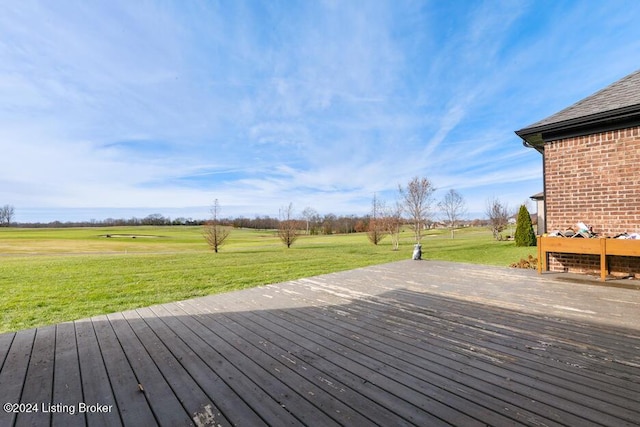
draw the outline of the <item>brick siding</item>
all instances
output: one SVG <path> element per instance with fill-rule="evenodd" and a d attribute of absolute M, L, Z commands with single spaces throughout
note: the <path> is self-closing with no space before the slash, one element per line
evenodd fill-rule
<path fill-rule="evenodd" d="M 547 231 L 564 230 L 580 221 L 592 226 L 595 232 L 602 236 L 611 237 L 624 232 L 640 232 L 640 127 L 630 128 L 552 141 L 545 144 L 545 187 Z M 599 270 L 599 256 L 579 256 L 567 254 L 558 254 L 550 259 L 550 268 L 555 271 L 564 270 L 586 272 Z M 612 271 L 622 274 L 640 274 L 640 258 L 618 257 L 611 257 L 610 264 Z"/>

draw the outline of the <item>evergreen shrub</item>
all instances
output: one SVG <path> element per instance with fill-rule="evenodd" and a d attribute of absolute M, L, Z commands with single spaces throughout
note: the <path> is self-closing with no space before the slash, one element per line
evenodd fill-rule
<path fill-rule="evenodd" d="M 532 223 L 530 215 L 525 205 L 521 205 L 518 215 L 517 219 L 515 236 L 515 240 L 516 246 L 536 246 L 536 237 L 534 232 Z"/>

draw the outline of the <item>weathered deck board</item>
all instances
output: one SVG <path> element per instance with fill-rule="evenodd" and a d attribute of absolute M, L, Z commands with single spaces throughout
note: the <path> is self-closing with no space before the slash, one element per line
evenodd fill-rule
<path fill-rule="evenodd" d="M 398 359 L 396 366 L 408 364 L 416 365 L 420 369 L 414 374 L 428 379 L 430 384 L 445 386 L 447 382 L 456 378 L 446 374 L 447 369 L 457 367 L 460 371 L 470 366 L 474 368 L 472 372 L 458 378 L 460 386 L 473 384 L 476 390 L 474 400 L 478 401 L 490 394 L 503 400 L 510 400 L 521 405 L 518 414 L 543 402 L 548 406 L 539 408 L 539 414 L 553 414 L 552 407 L 558 396 L 561 403 L 577 397 L 555 385 L 549 385 L 541 380 L 542 371 L 535 372 L 537 393 L 531 395 L 537 400 L 533 403 L 528 399 L 519 399 L 512 394 L 530 386 L 530 376 L 520 374 L 513 366 L 516 359 L 508 357 L 502 352 L 494 351 L 486 347 L 485 341 L 476 335 L 474 341 L 464 341 L 457 338 L 451 329 L 447 330 L 446 338 L 440 340 L 436 345 L 440 357 L 435 357 L 429 348 L 441 333 L 440 327 L 419 331 L 408 339 L 397 339 L 393 335 L 382 333 L 384 325 L 376 325 L 374 321 L 365 323 L 348 319 L 344 321 L 343 329 L 354 332 L 351 336 L 363 337 L 359 341 L 367 340 L 367 346 L 382 350 Z M 563 409 L 567 411 L 573 409 L 574 415 L 583 411 L 582 405 L 572 407 L 568 405 Z M 453 353 L 470 359 L 460 364 L 452 357 Z M 588 404 L 589 397 L 581 393 L 578 398 Z M 600 401 L 594 400 L 591 404 L 602 410 Z M 500 421 L 483 420 L 492 425 L 504 423 Z M 489 394 L 488 386 L 492 384 L 496 385 Z M 447 376 L 445 382 L 436 376 Z M 406 365 L 407 372 L 412 366 Z M 352 327 L 344 325 L 352 322 Z M 464 394 L 475 393 L 470 390 Z M 366 332 L 368 326 L 372 332 Z M 593 413 L 593 417 L 601 415 Z M 428 374 L 431 369 L 433 374 Z M 506 402 L 502 405 L 509 406 Z"/>
<path fill-rule="evenodd" d="M 395 409 L 398 414 L 402 414 L 403 407 L 411 405 L 448 423 L 455 425 L 485 425 L 473 417 L 482 411 L 474 402 L 460 402 L 455 395 L 448 393 L 436 384 L 430 384 L 425 380 L 416 376 L 411 372 L 398 368 L 399 361 L 385 356 L 375 348 L 365 348 L 356 340 L 333 333 L 330 329 L 308 323 L 301 319 L 288 316 L 281 316 L 276 320 L 269 316 L 273 320 L 283 326 L 287 325 L 290 331 L 300 336 L 306 336 L 314 344 L 336 353 L 328 353 L 327 357 L 340 359 L 342 366 L 382 389 L 387 390 L 404 401 L 403 405 Z M 377 402 L 377 397 L 373 395 L 373 400 Z"/>
<path fill-rule="evenodd" d="M 80 367 L 83 398 L 83 402 L 89 404 L 101 404 L 111 408 L 112 411 L 84 413 L 88 425 L 101 427 L 118 426 L 122 425 L 120 414 L 105 365 L 92 322 L 89 318 L 75 322 L 78 357 Z M 74 414 L 73 417 L 81 417 Z"/>
<path fill-rule="evenodd" d="M 57 324 L 56 333 L 56 345 L 54 361 L 54 383 L 52 401 L 64 405 L 74 405 L 83 400 L 81 377 L 77 346 L 75 326 L 72 322 Z M 52 427 L 65 426 L 73 427 L 85 425 L 86 420 L 84 415 L 73 415 L 62 412 L 52 414 Z"/>
<path fill-rule="evenodd" d="M 512 354 L 520 359 L 533 353 L 538 355 L 541 363 L 547 362 L 539 370 L 543 372 L 557 364 L 559 355 L 566 364 L 591 364 L 594 359 L 607 360 L 611 355 L 608 348 L 616 348 L 616 357 L 632 360 L 632 364 L 640 364 L 637 355 L 630 353 L 630 347 L 625 344 L 625 340 L 630 343 L 634 341 L 634 336 L 629 334 L 619 335 L 612 331 L 607 335 L 592 328 L 583 327 L 579 330 L 567 326 L 566 322 L 558 322 L 547 319 L 543 323 L 530 316 L 504 314 L 497 320 L 486 318 L 485 311 L 466 305 L 462 310 L 465 314 L 464 319 L 453 319 L 443 323 L 444 315 L 438 322 L 439 327 L 447 327 L 450 332 L 447 336 L 455 336 L 470 343 L 478 341 L 478 334 L 483 335 L 482 340 L 485 346 L 490 346 L 499 352 Z M 608 375 L 597 375 L 597 369 L 588 371 L 585 375 L 596 376 L 598 384 L 606 383 L 615 376 L 638 375 L 638 371 L 633 366 L 618 363 L 606 365 Z M 640 393 L 640 384 L 628 383 L 632 390 Z M 553 359 L 545 358 L 549 353 L 548 346 L 553 346 Z M 438 307 L 446 307 L 447 302 L 439 298 Z M 466 329 L 459 332 L 452 332 L 453 327 Z M 429 326 L 432 322 L 425 322 L 419 326 Z M 412 301 L 420 300 L 420 296 L 413 296 Z M 580 381 L 575 376 L 571 382 Z M 589 330 L 590 334 L 585 334 L 584 330 Z M 621 391 L 622 396 L 629 391 Z M 597 333 L 601 333 L 598 341 Z M 616 392 L 612 388 L 609 392 Z M 469 322 L 466 325 L 462 320 Z"/>
<path fill-rule="evenodd" d="M 312 396 L 316 404 L 325 411 L 337 417 L 347 424 L 356 425 L 365 425 L 377 422 L 383 425 L 403 425 L 393 413 L 377 405 L 354 390 L 312 365 L 306 363 L 291 351 L 292 341 L 286 341 L 261 325 L 252 322 L 244 316 L 236 316 L 232 318 L 227 316 L 216 316 L 215 320 L 272 358 L 278 365 L 277 370 L 282 371 L 291 370 L 301 377 L 299 383 L 306 383 L 306 393 Z M 340 398 L 349 403 L 347 406 Z"/>
<path fill-rule="evenodd" d="M 24 383 L 36 333 L 35 329 L 20 331 L 16 333 L 11 341 L 4 363 L 0 372 L 0 403 L 4 404 L 9 403 L 32 402 L 21 400 Z M 0 411 L 0 425 L 13 425 L 17 417 L 17 413 L 4 411 Z"/>
<path fill-rule="evenodd" d="M 56 327 L 55 326 L 48 326 L 37 329 L 25 380 L 22 394 L 25 396 L 30 396 L 30 402 L 51 402 L 53 386 L 53 364 L 54 360 L 50 357 L 55 351 L 55 333 Z M 40 412 L 23 412 L 18 414 L 16 422 L 16 426 L 49 426 L 51 416 L 46 407 L 40 407 Z"/>
<path fill-rule="evenodd" d="M 0 334 L 0 369 L 1 369 L 9 352 L 10 347 L 15 336 L 15 333 L 8 333 L 4 334 Z"/>
<path fill-rule="evenodd" d="M 579 388 L 580 392 L 590 395 L 591 390 L 594 397 L 623 405 L 630 403 L 625 399 L 617 399 L 616 396 L 625 398 L 631 390 L 611 386 L 607 387 L 606 381 L 609 377 L 597 374 L 597 378 L 572 373 L 557 367 L 558 361 L 528 353 L 533 350 L 542 354 L 546 352 L 551 337 L 547 334 L 542 337 L 545 341 L 538 339 L 521 339 L 519 334 L 525 335 L 529 332 L 522 330 L 513 330 L 511 321 L 508 333 L 500 332 L 490 328 L 497 326 L 483 320 L 479 330 L 469 325 L 463 325 L 455 321 L 452 326 L 435 318 L 426 322 L 401 325 L 394 322 L 394 326 L 401 327 L 401 334 L 393 330 L 386 329 L 384 324 L 373 321 L 368 322 L 375 331 L 369 335 L 386 337 L 390 336 L 403 343 L 398 345 L 415 347 L 417 342 L 425 340 L 434 345 L 424 349 L 437 356 L 440 364 L 447 366 L 454 362 L 451 352 L 442 350 L 453 340 L 464 346 L 476 356 L 481 359 L 484 352 L 489 357 L 496 355 L 510 364 L 501 363 L 495 369 L 490 361 L 484 365 L 491 371 L 501 370 L 500 375 L 511 378 L 513 374 L 520 374 L 527 378 L 533 377 L 551 384 L 555 387 L 571 388 Z M 442 329 L 449 331 L 445 339 L 439 337 Z M 467 356 L 465 348 L 458 349 L 461 357 Z M 478 341 L 482 342 L 483 347 L 478 347 Z M 456 333 L 454 326 L 461 330 Z M 608 393 L 603 396 L 604 389 Z M 472 327 L 471 331 L 464 330 Z M 441 301 L 438 306 L 443 306 Z"/>
<path fill-rule="evenodd" d="M 449 263 L 407 261 L 266 286 L 0 335 L 0 402 L 77 406 L 81 402 L 112 407 L 110 412 L 77 414 L 47 412 L 13 414 L 0 411 L 0 426 L 29 425 L 167 425 L 399 425 L 577 425 L 640 426 L 640 291 L 600 285 L 560 282 L 550 275 L 537 276 L 534 272 Z"/>
<path fill-rule="evenodd" d="M 230 343 L 222 339 L 216 334 L 202 325 L 196 317 L 186 315 L 182 309 L 175 304 L 167 304 L 166 306 L 173 316 L 181 321 L 193 334 L 193 338 L 207 344 L 210 348 L 209 353 L 216 368 L 227 381 L 232 388 L 238 386 L 237 393 L 252 406 L 257 413 L 261 415 L 269 425 L 298 425 L 300 422 L 294 414 L 287 409 L 293 407 L 292 403 L 302 403 L 294 398 L 292 390 L 285 384 L 264 370 L 247 355 L 234 350 Z M 298 416 L 304 417 L 307 413 L 302 413 Z"/>
<path fill-rule="evenodd" d="M 139 395 L 143 395 L 149 405 L 155 419 L 160 424 L 166 426 L 188 425 L 191 419 L 160 371 L 148 354 L 146 349 L 134 333 L 129 324 L 121 313 L 115 313 L 107 316 L 121 346 L 129 365 L 134 373 L 138 383 L 129 382 L 129 393 L 133 390 Z M 150 418 L 144 418 L 144 422 L 140 422 L 141 426 Z"/>
<path fill-rule="evenodd" d="M 137 376 L 126 357 L 121 344 L 112 326 L 108 320 L 107 316 L 96 316 L 92 321 L 97 339 L 110 383 L 116 400 L 119 413 L 124 425 L 157 425 L 156 419 L 143 392 L 138 387 L 139 381 Z"/>
<path fill-rule="evenodd" d="M 164 344 L 160 337 L 154 333 L 150 325 L 155 320 L 153 312 L 148 308 L 123 313 L 135 333 L 145 347 L 147 352 L 185 409 L 192 419 L 214 422 L 218 426 L 226 426 L 231 424 L 222 415 L 213 402 L 203 391 L 196 382 Z M 145 382 L 143 386 L 150 388 L 151 384 Z M 153 395 L 157 393 L 153 387 Z"/>
<path fill-rule="evenodd" d="M 223 416 L 239 425 L 264 425 L 264 421 L 244 399 L 226 382 L 234 377 L 225 370 L 221 369 L 224 365 L 224 361 L 220 360 L 209 344 L 199 339 L 163 306 L 152 307 L 153 312 L 157 315 L 157 319 L 146 319 L 148 324 L 163 341 L 193 379 L 216 405 Z M 243 385 L 232 381 L 236 388 Z M 252 389 L 246 392 L 251 393 Z"/>
<path fill-rule="evenodd" d="M 261 350 L 261 341 L 253 345 L 244 334 L 251 335 L 252 331 L 242 331 L 238 333 L 233 330 L 233 325 L 217 320 L 213 317 L 201 316 L 196 316 L 199 322 L 211 331 L 216 333 L 220 339 L 231 344 L 234 348 L 229 350 L 233 353 L 238 352 L 247 356 L 246 357 L 262 369 L 260 370 L 241 369 L 247 374 L 258 379 L 266 375 L 270 375 L 290 388 L 287 392 L 288 402 L 283 401 L 283 405 L 299 408 L 302 414 L 312 414 L 312 419 L 300 419 L 305 424 L 317 423 L 324 426 L 346 424 L 362 424 L 366 422 L 362 416 L 343 403 L 331 398 L 321 389 L 306 381 L 279 360 L 270 356 Z M 188 304 L 182 306 L 186 315 L 198 314 L 197 310 L 192 310 Z M 237 360 L 232 363 L 239 364 Z"/>
<path fill-rule="evenodd" d="M 293 355 L 299 357 L 305 364 L 309 364 L 319 369 L 324 374 L 319 381 L 325 380 L 339 387 L 341 383 L 354 390 L 370 401 L 369 405 L 380 405 L 395 414 L 400 425 L 405 421 L 417 425 L 445 425 L 444 421 L 432 414 L 421 410 L 418 406 L 408 403 L 398 391 L 399 386 L 391 381 L 381 385 L 374 381 L 373 374 L 366 370 L 353 365 L 349 359 L 332 349 L 319 345 L 306 335 L 293 335 L 288 324 L 282 325 L 277 319 L 261 317 L 251 313 L 236 315 L 249 317 L 257 324 L 264 326 L 282 337 Z M 365 411 L 368 405 L 360 409 Z M 346 400 L 353 405 L 356 403 Z M 400 392 L 404 391 L 403 387 Z"/>
<path fill-rule="evenodd" d="M 362 346 L 361 352 L 388 364 L 392 362 L 395 369 L 401 369 L 402 374 L 393 375 L 397 378 L 405 375 L 426 381 L 430 389 L 434 386 L 443 391 L 436 396 L 441 402 L 458 407 L 465 408 L 465 412 L 490 425 L 502 425 L 510 423 L 503 415 L 486 411 L 487 407 L 503 407 L 506 411 L 528 420 L 537 417 L 539 422 L 543 419 L 538 415 L 526 410 L 532 406 L 530 400 L 513 394 L 511 390 L 495 385 L 485 377 L 478 379 L 465 372 L 468 364 L 455 362 L 455 360 L 432 353 L 415 346 L 415 342 L 407 344 L 404 340 L 398 340 L 391 337 L 381 337 L 374 334 L 368 334 L 360 324 L 352 327 L 344 325 L 345 331 L 352 332 L 343 338 L 344 342 L 355 338 Z M 454 351 L 450 345 L 443 343 L 442 348 L 444 354 Z M 549 424 L 550 420 L 544 420 L 545 424 Z M 322 327 L 321 320 L 318 325 Z"/>

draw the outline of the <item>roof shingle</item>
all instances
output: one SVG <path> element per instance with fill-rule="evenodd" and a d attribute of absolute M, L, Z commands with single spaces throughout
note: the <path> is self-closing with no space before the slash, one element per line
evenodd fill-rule
<path fill-rule="evenodd" d="M 576 122 L 588 122 L 590 118 L 595 118 L 605 115 L 615 116 L 617 111 L 628 113 L 629 110 L 640 110 L 640 70 L 637 70 L 603 89 L 552 115 L 528 126 L 516 132 L 521 137 L 544 130 L 563 128 L 565 124 L 575 126 Z"/>

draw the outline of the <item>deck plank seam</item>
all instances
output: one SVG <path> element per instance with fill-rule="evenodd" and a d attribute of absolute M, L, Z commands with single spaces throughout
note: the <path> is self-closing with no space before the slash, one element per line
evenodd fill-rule
<path fill-rule="evenodd" d="M 250 345 L 270 359 L 274 361 L 278 366 L 274 368 L 280 375 L 284 372 L 290 372 L 298 378 L 305 382 L 294 381 L 286 381 L 285 384 L 291 383 L 295 388 L 293 389 L 301 398 L 306 400 L 320 412 L 331 418 L 338 423 L 345 423 L 344 417 L 337 417 L 336 413 L 341 413 L 353 410 L 348 406 L 343 404 L 343 402 L 339 402 L 339 406 L 343 407 L 342 411 L 338 408 L 334 407 L 330 410 L 325 406 L 316 402 L 317 399 L 310 400 L 301 389 L 300 385 L 303 384 L 313 389 L 308 391 L 314 396 L 319 396 L 326 395 L 325 399 L 333 398 L 324 390 L 308 380 L 298 372 L 275 357 L 242 336 L 238 335 L 238 337 Z M 270 373 L 277 378 L 276 374 Z M 224 327 L 221 323 L 216 321 L 219 324 Z M 246 333 L 251 333 L 248 329 Z M 335 404 L 335 401 L 331 403 Z M 352 411 L 355 413 L 358 411 Z"/>
<path fill-rule="evenodd" d="M 390 371 L 389 376 L 399 379 L 404 378 L 403 384 L 414 389 L 418 393 L 428 396 L 430 391 L 432 397 L 441 403 L 454 409 L 460 405 L 452 406 L 452 402 L 461 399 L 467 402 L 465 409 L 465 414 L 473 416 L 479 421 L 493 423 L 491 424 L 505 422 L 503 417 L 508 416 L 476 401 L 472 401 L 467 393 L 456 393 L 452 391 L 453 387 L 448 387 L 447 379 L 438 372 L 416 364 L 407 358 L 399 357 L 401 353 L 391 353 L 383 351 L 382 348 L 392 347 L 381 341 L 373 339 L 367 342 L 361 339 L 355 341 L 352 347 L 361 354 L 367 354 L 371 359 L 383 364 Z M 353 339 L 353 334 L 337 332 L 331 329 L 331 333 L 343 338 L 336 338 L 341 345 L 346 346 L 349 340 Z M 493 421 L 487 420 L 487 411 L 493 413 Z M 387 355 L 389 359 L 396 359 L 392 368 L 387 361 Z M 462 388 L 469 388 L 459 381 L 458 386 Z M 323 327 L 329 329 L 331 322 L 327 322 Z M 430 386 L 434 387 L 441 392 L 436 393 Z M 302 318 L 306 315 L 303 313 L 299 319 L 306 322 Z M 421 378 L 418 380 L 411 380 L 414 378 Z M 424 376 L 429 371 L 429 375 Z"/>
<path fill-rule="evenodd" d="M 131 416 L 128 411 L 133 403 L 126 398 L 127 392 L 123 390 L 126 384 L 119 384 L 117 379 L 123 372 L 119 369 L 124 369 L 126 366 L 116 366 L 123 363 L 123 356 L 130 371 L 132 370 L 114 330 L 106 315 L 91 318 L 91 322 L 102 358 L 109 382 L 118 410 L 123 425 L 130 424 L 125 417 Z M 133 409 L 145 412 L 150 410 L 148 405 Z M 111 359 L 105 355 L 117 356 Z M 157 424 L 155 416 L 151 413 L 151 414 Z M 109 347 L 114 348 L 112 352 Z M 116 355 L 112 354 L 115 350 Z M 136 374 L 132 374 L 134 378 Z M 133 394 L 133 391 L 128 392 Z M 134 412 L 133 416 L 136 416 Z"/>
<path fill-rule="evenodd" d="M 573 346 L 560 345 L 561 340 L 567 341 L 563 338 L 559 338 L 558 335 L 551 335 L 547 333 L 540 335 L 534 335 L 525 328 L 520 329 L 521 333 L 517 334 L 508 328 L 502 328 L 511 331 L 507 335 L 515 342 L 523 342 L 527 339 L 530 339 L 533 344 L 542 340 L 546 342 L 555 342 L 554 347 L 569 360 L 575 359 L 576 364 L 582 361 L 592 362 L 594 358 L 585 356 L 581 357 L 578 357 L 572 348 L 580 345 L 580 343 L 572 342 Z M 460 325 L 464 327 L 465 324 L 443 318 L 442 316 L 438 317 L 434 317 L 432 313 L 424 314 L 417 313 L 417 315 L 426 317 L 431 320 L 435 318 L 441 321 L 447 321 L 454 325 Z M 633 371 L 627 367 L 619 367 L 618 372 L 626 374 Z M 602 374 L 601 380 L 616 380 L 616 377 L 610 375 Z M 612 361 L 605 356 L 601 356 L 600 359 L 607 362 Z M 402 311 L 398 311 L 394 316 L 399 318 Z M 640 384 L 639 382 L 629 382 L 628 385 L 636 384 Z M 595 372 L 589 371 L 589 376 Z M 565 362 L 559 361 L 555 361 L 565 364 Z M 584 370 L 580 372 L 587 373 Z M 619 384 L 619 380 L 615 382 Z M 499 330 L 495 329 L 494 332 Z"/>
<path fill-rule="evenodd" d="M 210 337 L 216 336 L 218 341 L 222 343 L 222 347 L 228 346 L 226 350 L 227 354 L 236 352 L 243 357 L 238 357 L 234 362 L 228 359 L 229 363 L 234 363 L 238 369 L 244 373 L 250 381 L 259 387 L 284 409 L 295 417 L 300 422 L 307 425 L 312 420 L 306 420 L 300 417 L 307 413 L 307 410 L 301 410 L 303 415 L 297 415 L 290 412 L 289 407 L 296 407 L 300 409 L 306 404 L 312 404 L 300 393 L 260 363 L 258 363 L 244 351 L 238 348 L 237 340 L 242 340 L 242 337 L 238 337 L 231 333 L 232 337 L 225 336 L 224 332 L 217 328 L 210 328 L 205 321 L 208 317 L 204 315 L 193 316 L 193 319 L 204 328 L 206 334 Z M 316 418 L 315 422 L 328 423 L 329 419 L 322 421 Z M 319 412 L 329 417 L 323 410 Z M 285 366 L 278 362 L 283 369 Z M 257 378 L 261 381 L 256 382 Z M 315 413 L 316 417 L 320 414 Z M 244 361 L 244 365 L 240 364 Z M 187 310 L 184 311 L 189 314 Z"/>
<path fill-rule="evenodd" d="M 288 358 L 293 358 L 297 364 L 303 365 L 304 370 L 311 371 L 308 375 L 313 375 L 311 379 L 307 379 L 307 381 L 319 381 L 321 387 L 324 386 L 328 392 L 333 394 L 336 399 L 345 398 L 340 394 L 347 393 L 358 393 L 354 388 L 344 383 L 333 373 L 323 370 L 311 363 L 306 362 L 297 352 L 290 351 L 285 350 L 281 344 L 277 344 L 271 339 L 265 337 L 269 345 L 277 349 L 282 353 L 286 352 Z M 381 419 L 384 420 L 387 416 L 386 412 L 391 412 L 386 408 L 382 407 L 368 397 L 364 396 L 362 398 L 367 400 L 367 409 L 359 409 L 355 404 L 349 405 L 348 401 L 342 403 L 349 406 L 355 411 L 359 413 L 364 417 L 368 418 L 373 422 L 379 424 Z M 243 320 L 252 324 L 254 329 L 262 326 L 241 315 L 238 319 L 229 319 L 241 325 L 249 331 L 252 329 L 247 325 L 242 323 Z M 280 336 L 281 339 L 288 343 L 287 348 L 291 348 L 294 344 L 288 337 Z M 388 420 L 387 425 L 390 423 L 399 424 L 399 420 Z M 380 414 L 381 409 L 386 413 Z M 266 334 L 272 336 L 276 333 Z M 377 417 L 373 418 L 374 414 Z"/>
<path fill-rule="evenodd" d="M 510 369 L 507 370 L 513 374 L 506 376 L 512 379 L 510 380 L 515 382 L 515 378 L 519 377 L 520 379 L 519 384 L 526 385 L 530 383 L 529 378 L 531 377 L 525 376 L 518 372 Z M 408 343 L 408 345 L 412 346 L 421 352 L 426 350 L 411 343 Z M 556 389 L 556 386 L 547 390 L 539 390 L 542 392 L 549 392 L 552 390 Z M 493 367 L 493 365 L 487 362 L 481 362 L 484 364 L 489 366 L 487 367 Z M 597 399 L 591 402 L 597 405 L 601 401 Z M 495 365 L 494 369 L 506 369 L 502 367 L 496 366 Z M 393 339 L 393 336 L 386 335 L 384 336 L 390 339 Z M 379 345 L 385 345 L 387 344 L 381 341 L 380 340 Z M 573 401 L 580 404 L 580 399 L 577 399 Z M 475 352 L 478 350 L 477 343 L 476 344 Z M 465 356 L 471 356 L 468 354 L 460 354 Z M 619 406 L 614 403 L 610 403 L 613 405 Z M 371 334 L 372 336 L 376 336 L 376 334 Z M 416 354 L 416 356 L 420 356 L 420 354 Z M 574 389 L 573 393 L 577 393 Z M 585 395 L 580 394 L 581 397 Z M 367 329 L 365 325 L 364 329 Z M 450 330 L 448 333 L 451 334 Z M 442 366 L 447 366 L 443 364 Z M 491 372 L 487 370 L 486 372 Z M 631 418 L 628 414 L 627 416 Z M 368 331 L 371 333 L 371 330 Z M 612 410 L 609 411 L 613 412 Z"/>
<path fill-rule="evenodd" d="M 357 353 L 348 347 L 340 346 L 341 351 L 334 350 L 322 343 L 324 337 L 310 329 L 297 325 L 293 325 L 307 331 L 298 335 L 304 336 L 318 346 L 322 346 L 331 353 L 346 359 L 355 365 L 360 366 L 359 371 L 363 371 L 361 376 L 364 380 L 380 387 L 380 384 L 384 384 L 388 387 L 391 384 L 395 384 L 397 388 L 395 395 L 407 403 L 413 405 L 420 411 L 429 411 L 425 408 L 427 403 L 429 403 L 437 407 L 451 409 L 450 406 L 443 403 L 434 398 L 423 394 L 419 391 L 399 381 L 392 375 L 386 375 L 377 371 L 384 366 L 367 363 L 367 356 L 357 351 L 360 357 L 354 360 L 352 353 Z M 281 313 L 271 313 L 270 311 L 269 315 L 279 318 L 282 323 L 292 325 L 291 320 L 286 317 Z M 459 416 L 465 418 L 467 423 L 472 423 L 477 420 L 462 413 L 458 413 Z M 432 414 L 443 421 L 448 422 L 446 418 L 442 418 L 443 414 L 438 415 Z M 417 398 L 418 393 L 422 396 L 422 400 Z M 337 343 L 333 341 L 334 347 L 338 347 Z M 266 314 L 262 312 L 258 315 L 263 316 Z"/>
<path fill-rule="evenodd" d="M 199 411 L 191 411 L 186 405 L 188 404 L 180 393 L 173 381 L 168 377 L 158 358 L 162 360 L 163 356 L 156 354 L 151 346 L 154 344 L 163 350 L 158 350 L 165 354 L 171 354 L 174 364 L 181 364 L 170 351 L 165 344 L 151 327 L 146 319 L 140 314 L 138 309 L 133 311 L 124 313 L 125 319 L 129 324 L 133 332 L 144 347 L 155 367 L 169 387 L 187 415 L 192 419 L 197 418 L 199 414 L 209 421 L 209 415 L 206 411 L 206 406 L 199 408 Z M 227 419 L 219 419 L 222 415 L 214 405 L 212 401 L 208 398 L 210 416 L 218 415 L 218 419 L 214 419 L 217 424 L 224 423 L 229 423 Z M 180 365 L 183 370 L 181 374 L 189 377 L 191 383 L 195 385 L 202 394 L 206 396 L 206 394 L 193 378 L 188 371 L 184 370 L 184 366 Z M 150 338 L 142 338 L 143 331 L 138 328 L 144 328 L 144 333 L 152 335 Z M 137 327 L 131 322 L 141 322 L 144 326 Z M 187 383 L 187 379 L 183 377 L 182 380 Z M 154 342 L 148 342 L 147 339 L 151 339 Z M 214 411 L 218 412 L 216 415 Z M 134 318 L 134 312 L 136 317 Z"/>
<path fill-rule="evenodd" d="M 417 420 L 423 419 L 421 425 L 443 424 L 443 420 L 429 414 L 421 414 L 424 418 L 420 418 L 417 411 L 422 411 L 411 403 L 411 406 L 416 413 L 412 414 L 398 412 L 398 401 L 404 401 L 404 399 L 396 394 L 369 381 L 365 376 L 347 369 L 333 357 L 327 357 L 327 354 L 319 353 L 321 347 L 303 335 L 296 335 L 296 340 L 292 341 L 292 349 L 305 361 L 304 354 L 312 354 L 317 368 L 329 377 L 338 376 L 339 381 L 359 392 L 369 400 L 397 414 L 397 416 L 415 425 Z M 245 318 L 259 326 L 265 328 L 286 340 L 292 335 L 291 331 L 284 326 L 270 319 L 261 316 L 255 312 L 244 313 Z M 325 347 L 326 352 L 330 355 L 335 354 L 339 360 L 342 356 Z M 317 366 L 322 363 L 322 367 Z"/>
<path fill-rule="evenodd" d="M 245 337 L 249 335 L 255 335 L 255 339 L 264 341 L 264 345 L 270 345 L 279 350 L 283 354 L 287 351 L 278 346 L 261 335 L 256 334 L 254 331 L 227 316 L 222 315 L 231 325 L 236 325 L 242 328 L 243 334 L 239 334 L 235 332 L 237 336 L 244 340 L 258 350 L 264 353 L 273 360 L 280 364 L 283 368 L 293 372 L 311 386 L 315 389 L 319 390 L 333 398 L 337 399 L 337 396 L 331 394 L 332 388 L 324 389 L 311 381 L 297 370 L 295 370 L 289 365 L 282 363 L 278 358 L 266 351 L 254 342 Z M 309 401 L 313 404 L 321 411 L 332 417 L 339 422 L 344 422 L 341 417 L 336 418 L 334 414 L 321 406 L 315 405 L 315 402 Z M 358 411 L 354 408 L 349 406 L 344 402 L 340 401 L 340 404 L 365 418 L 368 414 Z M 302 368 L 305 370 L 316 370 L 313 366 L 307 364 Z M 231 330 L 229 326 L 221 324 L 223 322 L 213 319 L 211 320 Z M 289 358 L 295 358 L 295 354 L 289 354 Z M 308 399 L 304 394 L 299 392 L 302 397 Z M 375 422 L 374 419 L 369 418 L 369 422 Z M 208 314 L 210 319 L 213 314 Z M 298 360 L 301 364 L 305 362 Z M 334 411 L 338 408 L 332 408 Z M 294 380 L 293 384 L 297 383 Z M 195 308 L 198 309 L 197 305 Z"/>
<path fill-rule="evenodd" d="M 164 304 L 161 308 L 167 311 L 171 316 L 162 317 L 162 321 L 178 336 L 183 343 L 220 381 L 224 383 L 225 387 L 239 399 L 255 416 L 260 418 L 264 424 L 269 424 L 265 414 L 256 411 L 251 402 L 242 391 L 247 387 L 237 380 L 245 376 L 242 372 L 236 370 L 234 365 L 228 364 L 227 366 L 233 367 L 235 376 L 233 382 L 217 371 L 212 364 L 214 361 L 203 357 L 199 350 L 193 348 L 192 344 L 197 344 L 206 348 L 218 355 L 218 360 L 222 359 L 226 360 L 219 352 L 193 330 L 191 326 L 185 323 L 180 317 L 185 316 L 186 312 L 180 315 L 175 312 L 176 309 L 183 310 L 175 304 Z M 217 396 L 213 396 L 207 393 L 210 399 L 217 403 Z M 223 415 L 233 417 L 222 408 L 221 408 Z M 184 340 L 188 339 L 188 335 L 191 335 L 190 343 Z M 187 333 L 184 336 L 181 332 Z M 195 337 L 196 342 L 192 341 Z M 173 310 L 169 309 L 173 306 Z M 160 307 L 153 307 L 157 309 Z"/>
<path fill-rule="evenodd" d="M 144 344 L 137 335 L 123 313 L 114 313 L 106 316 L 114 332 L 137 383 L 139 391 L 144 397 L 156 421 L 160 425 L 165 424 L 170 425 L 179 424 L 187 420 L 192 421 L 188 411 L 176 396 L 173 390 L 160 370 L 156 365 Z M 155 397 L 156 393 L 161 394 L 165 397 L 162 402 L 156 402 Z M 182 409 L 184 413 L 180 415 L 178 408 Z"/>
<path fill-rule="evenodd" d="M 188 382 L 195 386 L 201 395 L 205 397 L 207 401 L 200 409 L 205 411 L 203 413 L 199 411 L 195 413 L 189 411 L 185 408 L 186 411 L 194 417 L 202 416 L 207 420 L 211 415 L 217 425 L 231 425 L 229 417 L 224 415 L 224 413 L 209 396 L 207 392 L 184 363 L 183 359 L 176 350 L 175 343 L 172 347 L 169 341 L 175 342 L 181 339 L 170 330 L 172 335 L 169 340 L 168 336 L 163 337 L 159 335 L 159 329 L 164 323 L 150 308 L 146 308 L 152 313 L 154 317 L 145 316 L 141 316 L 141 319 L 144 323 L 144 327 L 149 329 L 149 332 L 156 336 L 166 352 L 172 357 L 176 365 L 179 365 L 182 370 L 180 371 L 183 379 L 189 378 Z M 182 396 L 176 393 L 176 397 L 181 401 L 183 400 Z"/>

